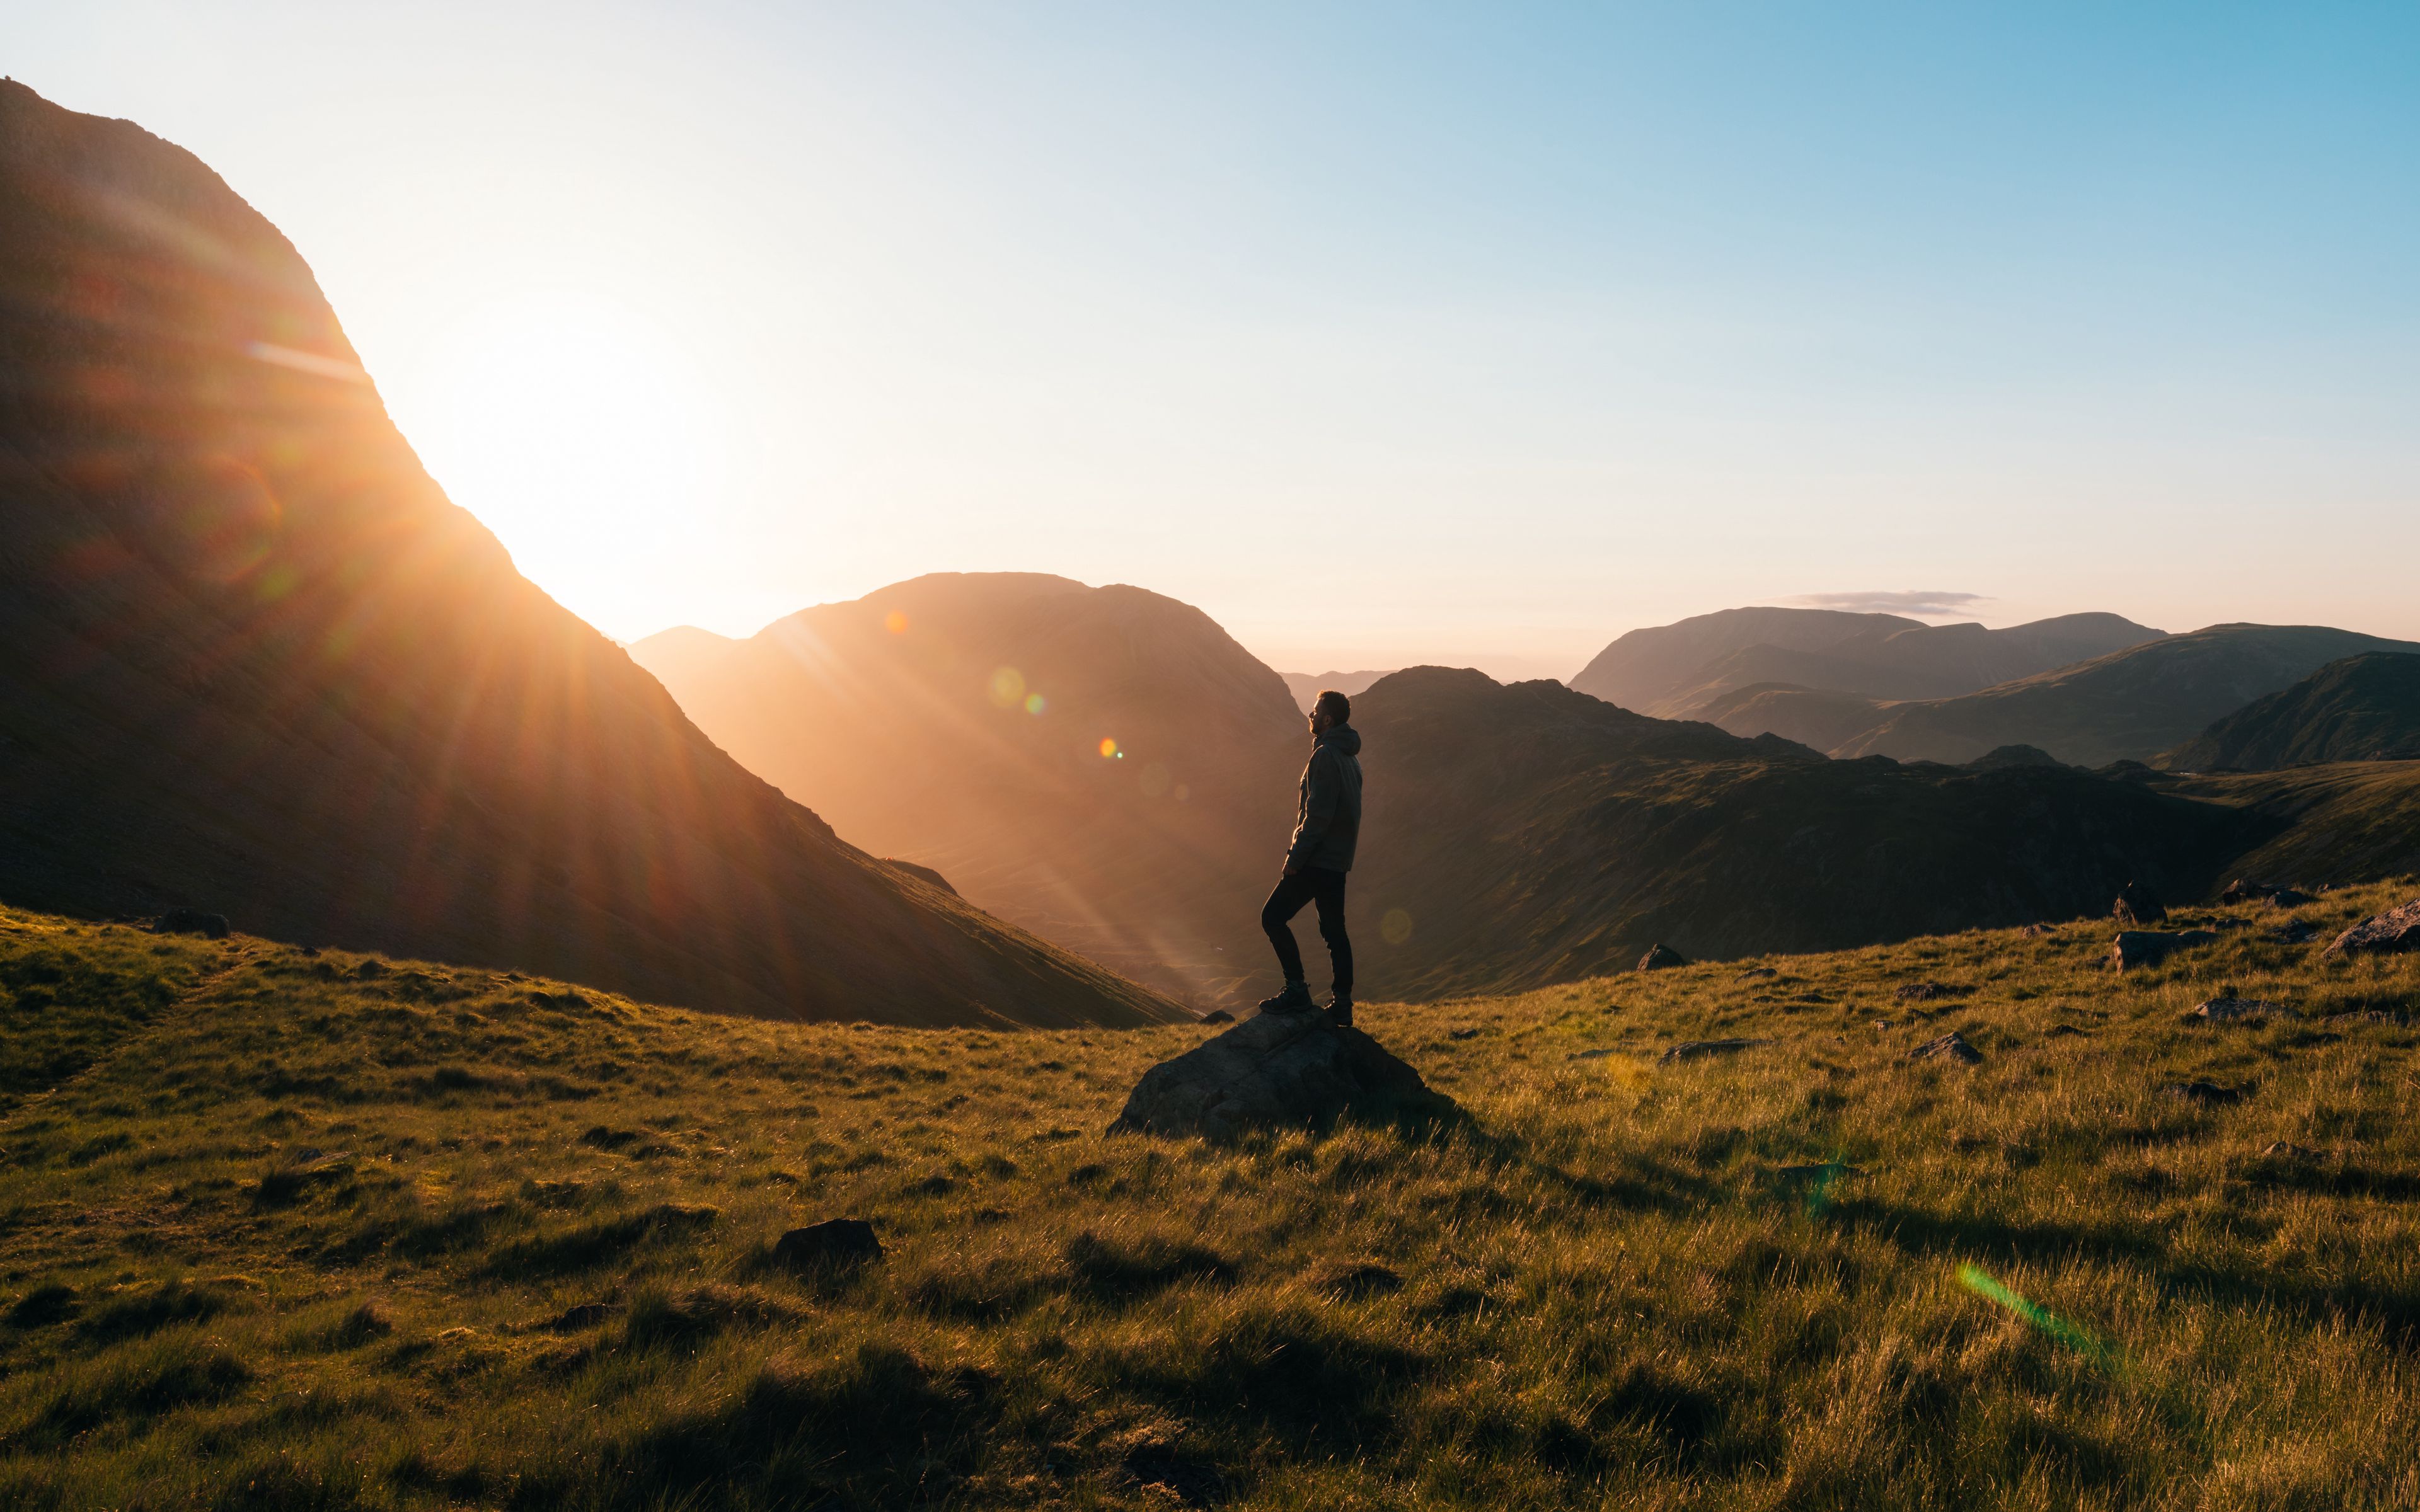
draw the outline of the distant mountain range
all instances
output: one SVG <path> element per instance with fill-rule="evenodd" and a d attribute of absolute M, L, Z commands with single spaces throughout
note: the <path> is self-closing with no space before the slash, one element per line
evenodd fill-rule
<path fill-rule="evenodd" d="M 1357 695 L 1389 672 L 1382 671 L 1331 671 L 1316 674 L 1282 673 L 1283 680 L 1300 710 L 1307 716 L 1321 690 L 1334 689 L 1349 696 Z"/>
<path fill-rule="evenodd" d="M 1691 957 L 1805 949 L 2099 912 L 2130 878 L 2178 899 L 2202 893 L 2232 857 L 2273 834 L 2274 821 L 2055 765 L 2020 764 L 1970 772 L 1867 761 L 1831 761 L 1772 735 L 1746 740 L 1704 724 L 1652 719 L 1545 681 L 1502 686 L 1475 671 L 1421 668 L 1386 677 L 1356 701 L 1369 804 L 1350 916 L 1357 938 L 1383 942 L 1364 951 L 1372 995 L 1429 996 L 1506 991 L 1627 968 L 1659 941 Z"/>
<path fill-rule="evenodd" d="M 1229 1002 L 1267 953 L 1256 914 L 1282 854 L 1309 735 L 1284 683 L 1198 609 L 1137 587 L 1099 587 L 1037 574 L 937 574 L 791 615 L 744 641 L 681 628 L 631 646 L 712 739 L 869 849 L 935 867 L 974 903 L 1123 972 L 1205 1005 Z"/>
<path fill-rule="evenodd" d="M 2212 723 L 2204 733 L 2163 757 L 2158 765 L 2183 771 L 2262 771 L 2335 763 L 2420 760 L 2420 656 L 2405 653 L 2370 653 L 2333 662 L 2288 687 L 2261 697 Z"/>
<path fill-rule="evenodd" d="M 1706 708 L 1705 717 L 1738 733 L 1774 732 L 1845 758 L 1879 754 L 1905 761 L 1968 762 L 1999 746 L 2026 743 L 2072 764 L 2097 766 L 2119 760 L 2152 761 L 2253 700 L 2287 687 L 2333 660 L 2370 651 L 2420 652 L 2420 646 L 2329 627 L 2226 625 L 2155 640 L 1956 698 L 1883 703 L 1842 692 L 1761 685 L 1738 689 Z"/>
<path fill-rule="evenodd" d="M 15 83 L 0 83 L 0 894 L 18 903 L 107 916 L 194 905 L 262 934 L 539 971 L 675 1004 L 763 1014 L 938 1024 L 1133 1024 L 1171 1013 L 1173 1005 L 860 851 L 716 748 L 628 656 L 519 576 L 499 542 L 443 497 L 395 428 L 308 269 L 285 239 L 194 158 L 127 123 L 65 112 Z"/>
<path fill-rule="evenodd" d="M 2164 633 L 2106 613 L 2073 614 L 1995 630 L 1975 624 L 1934 626 L 1896 615 L 1784 608 L 1746 608 L 1724 610 L 1626 634 L 1610 644 L 1568 684 L 1574 689 L 1629 709 L 1663 717 L 1697 717 L 1740 689 L 1759 685 L 1782 685 L 1882 701 L 1945 698 L 1968 693 L 2157 640 Z"/>

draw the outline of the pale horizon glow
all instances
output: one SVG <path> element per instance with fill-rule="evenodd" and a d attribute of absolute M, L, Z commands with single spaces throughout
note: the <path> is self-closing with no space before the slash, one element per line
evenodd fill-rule
<path fill-rule="evenodd" d="M 494 530 L 535 582 L 620 640 L 687 623 L 730 635 L 930 571 L 1028 570 L 1143 586 L 1199 606 L 1279 671 L 1320 673 L 1445 661 L 1507 677 L 1568 676 L 1621 632 L 1730 606 L 1825 603 L 1993 625 L 2099 609 L 2174 631 L 2228 620 L 2325 624 L 2420 639 L 2420 381 L 2419 12 L 2397 7 L 1613 8 L 1033 4 L 344 6 L 103 0 L 10 17 L 8 72 L 70 108 L 129 118 L 203 157 L 309 258 L 397 423 L 451 496 Z"/>

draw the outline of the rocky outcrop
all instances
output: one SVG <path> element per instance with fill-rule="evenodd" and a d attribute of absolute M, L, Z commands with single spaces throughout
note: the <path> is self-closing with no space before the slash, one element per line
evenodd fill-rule
<path fill-rule="evenodd" d="M 1326 1128 L 1343 1119 L 1437 1118 L 1452 1111 L 1452 1101 L 1430 1090 L 1415 1070 L 1359 1031 L 1336 1026 L 1323 1014 L 1261 1014 L 1145 1072 L 1109 1132 L 1232 1139 L 1256 1129 Z"/>
<path fill-rule="evenodd" d="M 1639 960 L 1636 969 L 1642 972 L 1683 966 L 1691 964 L 1687 958 L 1668 947 L 1658 943 L 1652 946 Z"/>
<path fill-rule="evenodd" d="M 2327 949 L 2326 954 L 2400 953 L 2420 949 L 2420 898 L 2390 911 L 2368 918 L 2345 931 Z"/>

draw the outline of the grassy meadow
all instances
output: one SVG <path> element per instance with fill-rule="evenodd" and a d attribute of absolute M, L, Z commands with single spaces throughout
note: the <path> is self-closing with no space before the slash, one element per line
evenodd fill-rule
<path fill-rule="evenodd" d="M 2420 1134 L 2412 1126 L 2420 959 L 2322 962 L 2319 949 L 2343 924 L 2412 897 L 2412 884 L 2180 916 L 2225 921 L 2223 943 L 2116 978 L 2101 922 L 1611 978 L 1508 998 L 1362 1010 L 1362 1025 L 1461 1103 L 1458 1125 L 1269 1135 L 1234 1148 L 1103 1134 L 1140 1072 L 1215 1030 L 968 1032 L 714 1019 L 507 974 L 0 914 L 0 1505 L 13 1507 L 1078 1507 L 2399 1508 L 2420 1504 Z M 876 1265 L 793 1273 L 772 1253 L 785 1228 L 844 1214 L 871 1220 L 889 1253 Z M 2283 1004 L 2264 1020 L 2193 1026 L 2185 1011 L 2225 993 Z M 1954 1030 L 1981 1061 L 1910 1053 Z M 1667 1058 L 1676 1044 L 1756 1040 L 1730 1052 Z M 2288 917 L 2318 926 L 2308 945 L 2276 938 Z"/>

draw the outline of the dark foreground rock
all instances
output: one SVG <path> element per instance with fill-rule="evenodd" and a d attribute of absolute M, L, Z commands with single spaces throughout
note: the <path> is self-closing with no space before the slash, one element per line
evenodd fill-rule
<path fill-rule="evenodd" d="M 1964 1064 L 1978 1064 L 1983 1059 L 1983 1056 L 1956 1031 L 1920 1044 L 1911 1052 L 1911 1058 L 1949 1060 Z"/>
<path fill-rule="evenodd" d="M 2214 943 L 2220 938 L 2215 932 L 2205 930 L 2190 930 L 2174 933 L 2124 931 L 2116 935 L 2109 959 L 2111 965 L 2119 971 L 2159 964 L 2179 949 Z"/>
<path fill-rule="evenodd" d="M 775 1263 L 793 1271 L 811 1271 L 855 1266 L 882 1258 L 883 1249 L 871 1225 L 863 1220 L 844 1218 L 828 1220 L 785 1232 L 776 1243 L 773 1254 Z"/>
<path fill-rule="evenodd" d="M 2120 921 L 2143 924 L 2159 923 L 2166 918 L 2166 910 L 2159 899 L 2138 882 L 2130 881 L 2120 892 L 2113 906 L 2113 916 Z"/>
<path fill-rule="evenodd" d="M 224 939 L 230 933 L 230 925 L 224 916 L 193 908 L 179 907 L 168 911 L 152 921 L 151 931 L 158 933 L 199 934 L 213 939 Z"/>
<path fill-rule="evenodd" d="M 1145 1072 L 1109 1132 L 1233 1138 L 1254 1129 L 1326 1128 L 1346 1116 L 1363 1119 L 1436 1119 L 1452 1113 L 1451 1100 L 1428 1088 L 1417 1072 L 1359 1030 L 1336 1026 L 1323 1014 L 1261 1014 Z"/>
<path fill-rule="evenodd" d="M 1659 1059 L 1665 1062 L 1681 1062 L 1716 1056 L 1730 1055 L 1770 1042 L 1762 1039 L 1742 1038 L 1685 1041 L 1676 1044 L 1663 1052 Z"/>
<path fill-rule="evenodd" d="M 2415 900 L 2388 912 L 2367 918 L 2345 931 L 2327 949 L 2327 954 L 2399 953 L 2420 949 L 2420 900 Z"/>
<path fill-rule="evenodd" d="M 1683 966 L 1691 964 L 1685 956 L 1659 943 L 1652 946 L 1639 960 L 1636 970 L 1648 971 Z"/>

